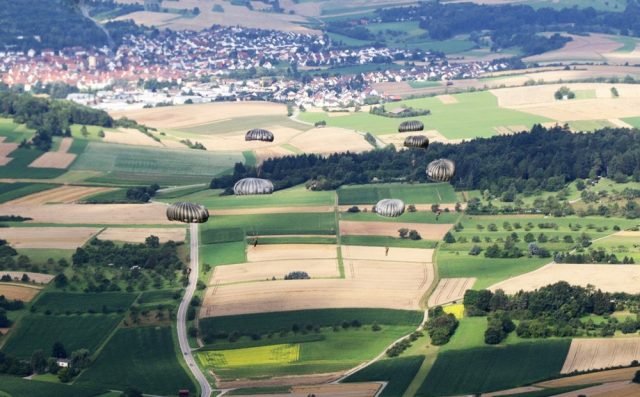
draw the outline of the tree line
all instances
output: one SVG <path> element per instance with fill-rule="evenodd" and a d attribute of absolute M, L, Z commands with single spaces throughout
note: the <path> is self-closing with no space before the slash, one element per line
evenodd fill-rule
<path fill-rule="evenodd" d="M 486 190 L 497 196 L 508 190 L 523 194 L 534 194 L 543 191 L 560 192 L 568 182 L 601 176 L 640 180 L 640 134 L 635 130 L 615 128 L 607 128 L 591 133 L 573 133 L 562 127 L 546 128 L 536 124 L 530 131 L 512 135 L 473 139 L 456 145 L 437 143 L 432 143 L 427 151 L 411 150 L 396 151 L 393 146 L 358 154 L 348 152 L 326 156 L 311 154 L 305 154 L 265 160 L 259 168 L 236 163 L 232 174 L 214 178 L 209 187 L 229 189 L 241 178 L 259 176 L 271 180 L 277 190 L 304 183 L 312 190 L 332 190 L 346 184 L 363 184 L 379 182 L 427 182 L 425 170 L 428 163 L 438 158 L 448 158 L 456 163 L 456 173 L 451 182 L 457 190 Z"/>

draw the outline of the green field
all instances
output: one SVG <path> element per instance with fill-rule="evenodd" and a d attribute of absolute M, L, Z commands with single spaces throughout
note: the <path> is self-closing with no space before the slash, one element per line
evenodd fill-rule
<path fill-rule="evenodd" d="M 397 247 L 402 248 L 420 248 L 431 249 L 437 246 L 438 242 L 429 240 L 415 240 L 395 238 L 386 236 L 341 236 L 341 243 L 344 245 L 373 246 Z"/>
<path fill-rule="evenodd" d="M 80 385 L 93 385 L 116 390 L 123 390 L 129 386 L 135 387 L 147 394 L 166 395 L 175 395 L 179 389 L 189 389 L 194 396 L 196 388 L 193 382 L 178 361 L 178 353 L 175 347 L 177 343 L 173 338 L 171 328 L 147 327 L 120 329 L 110 340 L 91 367 L 79 377 L 76 383 Z"/>
<path fill-rule="evenodd" d="M 411 107 L 431 110 L 431 115 L 414 118 L 424 122 L 426 130 L 435 129 L 448 138 L 455 139 L 496 136 L 494 126 L 523 125 L 530 127 L 534 124 L 553 121 L 545 118 L 521 112 L 498 107 L 497 98 L 489 92 L 476 92 L 454 95 L 458 102 L 454 104 L 443 104 L 437 97 L 406 100 L 394 103 L 394 107 L 405 105 Z M 327 125 L 362 131 L 367 131 L 377 135 L 390 134 L 396 133 L 401 120 L 374 115 L 364 112 L 355 113 L 342 117 L 330 117 L 325 113 L 316 113 L 306 112 L 299 115 L 301 120 L 314 123 L 325 119 Z"/>
<path fill-rule="evenodd" d="M 106 310 L 107 312 L 124 311 L 128 309 L 138 296 L 134 293 L 117 292 L 91 293 L 75 293 L 53 292 L 44 292 L 33 305 L 40 313 L 47 311 L 57 314 L 72 313 L 83 313 L 87 312 L 100 313 Z"/>
<path fill-rule="evenodd" d="M 3 352 L 22 358 L 29 358 L 34 351 L 40 349 L 46 352 L 50 352 L 54 343 L 58 341 L 62 343 L 69 354 L 73 351 L 84 348 L 93 353 L 100 346 L 121 320 L 122 316 L 116 315 L 49 316 L 37 314 L 29 314 L 21 319 L 12 331 L 11 335 L 2 349 Z"/>
<path fill-rule="evenodd" d="M 5 136 L 5 142 L 19 143 L 24 140 L 28 140 L 32 138 L 35 132 L 36 131 L 28 129 L 25 124 L 19 124 L 15 123 L 12 119 L 4 118 L 0 117 L 0 136 Z"/>
<path fill-rule="evenodd" d="M 146 291 L 141 294 L 137 302 L 141 304 L 166 303 L 172 303 L 177 304 L 179 301 L 179 299 L 175 299 L 176 294 L 182 295 L 181 290 L 177 290 L 164 290 Z"/>
<path fill-rule="evenodd" d="M 436 81 L 431 81 L 427 80 L 429 81 L 408 81 L 409 86 L 412 88 L 417 89 L 426 88 L 439 87 L 443 85 L 440 82 Z"/>
<path fill-rule="evenodd" d="M 204 237 L 209 230 L 239 228 L 243 230 L 248 235 L 286 235 L 291 234 L 334 235 L 336 232 L 336 221 L 334 213 L 325 212 L 327 213 L 295 213 L 242 215 L 232 216 L 224 215 L 215 217 L 215 222 L 209 222 L 202 227 Z M 203 242 L 213 242 L 210 239 Z"/>
<path fill-rule="evenodd" d="M 260 237 L 259 242 L 260 245 L 277 244 L 337 244 L 337 238 L 332 236 L 306 236 L 302 237 L 294 236 L 278 236 L 274 237 Z M 247 241 L 250 245 L 254 240 L 254 238 L 248 236 Z"/>
<path fill-rule="evenodd" d="M 92 195 L 81 200 L 82 203 L 94 204 L 111 203 L 140 203 L 136 201 L 127 198 L 127 188 L 115 189 L 117 190 L 108 191 Z"/>
<path fill-rule="evenodd" d="M 552 258 L 529 258 L 523 257 L 515 259 L 491 258 L 486 258 L 481 254 L 476 257 L 468 255 L 468 251 L 447 251 L 439 250 L 437 254 L 437 261 L 440 277 L 446 278 L 467 277 L 476 277 L 477 281 L 474 285 L 474 289 L 481 289 L 486 288 L 502 280 L 532 271 L 550 262 Z"/>
<path fill-rule="evenodd" d="M 8 154 L 12 159 L 9 163 L 3 166 L 0 166 L 0 178 L 19 178 L 42 179 L 52 179 L 65 173 L 65 170 L 61 169 L 45 168 L 34 168 L 29 166 L 35 159 L 41 156 L 44 152 L 33 149 L 19 148 Z"/>
<path fill-rule="evenodd" d="M 296 122 L 290 119 L 286 116 L 286 112 L 283 106 L 283 115 L 271 115 L 247 116 L 218 121 L 212 123 L 189 128 L 185 128 L 178 131 L 171 131 L 171 134 L 175 134 L 181 137 L 197 139 L 199 135 L 208 135 L 227 134 L 231 131 L 247 131 L 258 126 L 271 126 L 271 128 L 281 127 L 290 128 L 301 131 L 310 130 L 312 126 L 307 125 Z"/>
<path fill-rule="evenodd" d="M 31 183 L 19 182 L 14 183 L 0 183 L 0 203 L 3 203 L 22 197 L 39 192 L 51 189 L 58 186 L 53 184 Z"/>
<path fill-rule="evenodd" d="M 424 204 L 447 203 L 455 203 L 457 198 L 452 185 L 445 183 L 440 183 L 436 184 L 390 184 L 368 185 L 359 185 L 343 186 L 337 190 L 338 198 L 338 204 L 343 205 L 374 204 L 383 199 L 393 198 L 402 200 L 407 204 Z"/>
<path fill-rule="evenodd" d="M 415 328 L 420 324 L 423 318 L 423 313 L 418 311 L 395 310 L 385 309 L 321 309 L 319 310 L 294 311 L 251 314 L 235 316 L 226 316 L 211 318 L 204 318 L 200 320 L 200 327 L 205 334 L 209 332 L 216 333 L 224 331 L 229 332 L 236 330 L 244 334 L 266 334 L 272 332 L 278 332 L 282 330 L 290 330 L 293 324 L 312 324 L 316 326 L 331 326 L 347 321 L 359 320 L 363 324 L 371 324 L 375 322 L 388 325 L 408 325 Z"/>
<path fill-rule="evenodd" d="M 186 201 L 198 202 L 213 210 L 222 209 L 269 207 L 310 206 L 330 206 L 335 204 L 335 193 L 332 191 L 310 191 L 302 185 L 291 188 L 277 191 L 270 195 L 238 196 L 229 195 L 225 196 L 220 196 L 221 190 L 204 190 L 182 196 L 176 197 L 166 200 L 167 202 Z"/>
<path fill-rule="evenodd" d="M 409 356 L 397 358 L 380 360 L 348 377 L 342 383 L 381 381 L 387 381 L 388 383 L 379 397 L 401 397 L 413 379 L 424 360 L 424 356 Z"/>
<path fill-rule="evenodd" d="M 233 242 L 213 244 L 203 245 L 200 246 L 200 261 L 204 264 L 208 264 L 212 266 L 234 264 L 242 263 L 246 262 L 246 254 L 245 252 L 246 244 L 243 240 L 238 242 Z"/>
<path fill-rule="evenodd" d="M 109 173 L 106 177 L 91 179 L 98 181 L 132 183 L 149 182 L 153 181 L 169 184 L 176 181 L 183 181 L 175 184 L 184 184 L 202 182 L 209 182 L 212 177 L 228 170 L 237 162 L 243 162 L 243 156 L 238 152 L 223 152 L 217 153 L 195 150 L 180 150 L 148 148 L 95 142 L 90 142 L 84 151 L 73 164 L 71 169 L 76 171 L 89 170 Z"/>
<path fill-rule="evenodd" d="M 224 378 L 277 376 L 291 374 L 324 373 L 350 368 L 374 357 L 382 351 L 394 340 L 415 330 L 415 326 L 405 325 L 383 325 L 380 331 L 374 332 L 367 325 L 359 328 L 340 329 L 336 332 L 329 328 L 322 329 L 323 340 L 312 341 L 296 344 L 282 344 L 250 348 L 228 350 L 211 352 L 206 352 L 203 357 L 198 356 L 206 366 L 216 368 L 216 373 Z"/>
<path fill-rule="evenodd" d="M 72 385 L 58 384 L 50 382 L 44 382 L 24 379 L 12 376 L 4 375 L 0 375 L 0 396 L 4 397 L 3 393 L 11 397 L 91 397 L 104 395 L 108 389 L 89 385 L 80 386 L 78 385 Z"/>
<path fill-rule="evenodd" d="M 531 343 L 521 343 L 512 345 L 496 347 L 485 347 L 462 350 L 456 350 L 441 352 L 438 356 L 434 365 L 418 392 L 418 396 L 433 396 L 469 394 L 507 389 L 525 385 L 559 375 L 560 370 L 564 362 L 571 340 L 548 340 Z"/>

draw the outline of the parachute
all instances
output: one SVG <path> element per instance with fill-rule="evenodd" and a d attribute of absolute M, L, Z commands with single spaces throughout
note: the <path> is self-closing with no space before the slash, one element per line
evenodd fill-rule
<path fill-rule="evenodd" d="M 273 183 L 269 180 L 258 178 L 244 178 L 235 183 L 233 190 L 235 195 L 248 195 L 269 194 L 273 193 L 274 189 Z"/>
<path fill-rule="evenodd" d="M 177 202 L 170 205 L 167 209 L 166 214 L 169 221 L 177 221 L 187 223 L 206 223 L 209 217 L 209 212 L 205 207 L 199 204 L 187 202 Z"/>

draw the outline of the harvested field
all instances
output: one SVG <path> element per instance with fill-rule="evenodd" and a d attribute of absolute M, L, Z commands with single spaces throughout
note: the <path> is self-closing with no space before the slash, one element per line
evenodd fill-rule
<path fill-rule="evenodd" d="M 502 289 L 508 294 L 512 294 L 522 290 L 529 291 L 560 281 L 566 281 L 573 285 L 580 285 L 585 287 L 590 284 L 606 292 L 615 292 L 640 293 L 640 266 L 620 265 L 567 264 L 560 264 L 552 263 L 536 270 L 495 284 L 488 289 L 493 290 Z"/>
<path fill-rule="evenodd" d="M 288 156 L 295 154 L 293 152 L 281 146 L 270 146 L 256 149 L 254 151 L 256 158 L 257 163 L 260 164 L 266 160 L 272 158 L 276 158 Z"/>
<path fill-rule="evenodd" d="M 336 380 L 342 376 L 343 372 L 337 372 L 333 373 L 291 376 L 275 377 L 267 379 L 260 379 L 256 380 L 244 379 L 231 381 L 217 380 L 216 385 L 220 388 L 241 388 L 264 387 L 269 387 L 287 385 L 297 385 L 306 386 L 318 384 L 319 385 L 323 385 Z"/>
<path fill-rule="evenodd" d="M 41 168 L 49 168 L 64 169 L 68 168 L 75 159 L 76 155 L 71 153 L 67 153 L 73 141 L 73 138 L 63 138 L 57 151 L 53 152 L 46 152 L 32 162 L 28 167 Z"/>
<path fill-rule="evenodd" d="M 430 307 L 441 305 L 448 303 L 460 301 L 463 299 L 466 290 L 471 289 L 477 278 L 442 278 L 439 282 L 436 288 L 429 298 L 428 305 Z"/>
<path fill-rule="evenodd" d="M 348 383 L 346 384 L 330 384 L 311 386 L 294 386 L 289 393 L 273 394 L 269 394 L 270 397 L 307 397 L 311 395 L 339 397 L 374 397 L 381 386 L 379 383 Z"/>
<path fill-rule="evenodd" d="M 346 259 L 367 260 L 384 260 L 400 262 L 432 262 L 434 250 L 430 249 L 408 248 L 390 248 L 387 254 L 385 254 L 385 247 L 357 246 L 352 246 L 346 245 L 341 247 L 342 253 L 342 257 Z"/>
<path fill-rule="evenodd" d="M 324 128 L 315 128 L 298 135 L 292 138 L 289 143 L 307 153 L 329 154 L 339 152 L 344 152 L 348 151 L 357 153 L 370 150 L 374 148 L 364 138 L 364 136 L 353 131 L 336 127 L 326 127 Z"/>
<path fill-rule="evenodd" d="M 597 397 L 635 397 L 640 395 L 640 385 L 626 381 L 621 382 L 616 382 L 608 383 L 574 391 L 555 395 L 555 397 L 578 397 L 582 396 Z"/>
<path fill-rule="evenodd" d="M 63 186 L 52 189 L 29 195 L 3 204 L 3 206 L 37 206 L 52 203 L 61 203 L 68 204 L 73 203 L 85 197 L 91 196 L 96 194 L 114 190 L 114 188 L 75 186 Z"/>
<path fill-rule="evenodd" d="M 454 104 L 458 103 L 458 101 L 456 97 L 452 95 L 440 95 L 436 97 L 444 104 Z"/>
<path fill-rule="evenodd" d="M 424 240 L 441 240 L 447 232 L 454 225 L 446 224 L 434 224 L 390 222 L 370 222 L 348 221 L 340 221 L 340 233 L 344 235 L 367 235 L 398 237 L 398 229 L 405 228 L 418 231 Z"/>
<path fill-rule="evenodd" d="M 538 391 L 543 389 L 539 387 L 527 386 L 523 387 L 513 388 L 511 389 L 488 393 L 483 393 L 479 396 L 484 397 L 492 397 L 507 396 L 511 396 L 524 393 L 528 393 Z"/>
<path fill-rule="evenodd" d="M 153 203 L 151 204 L 97 204 L 93 205 L 73 204 L 53 204 L 45 206 L 21 205 L 0 205 L 0 215 L 19 215 L 32 218 L 29 222 L 42 223 L 71 224 L 106 224 L 110 225 L 117 224 L 139 225 L 172 224 L 166 218 L 166 205 Z"/>
<path fill-rule="evenodd" d="M 600 120 L 617 119 L 637 116 L 637 110 L 640 105 L 640 87 L 634 85 L 616 84 L 615 86 L 619 93 L 619 97 L 613 98 L 610 93 L 611 84 L 580 83 L 582 84 L 564 84 L 574 91 L 589 90 L 596 90 L 596 98 L 588 99 L 578 99 L 562 101 L 556 101 L 553 96 L 554 92 L 563 84 L 553 84 L 529 87 L 508 88 L 490 91 L 498 98 L 499 106 L 544 117 L 561 122 L 580 120 Z"/>
<path fill-rule="evenodd" d="M 69 153 L 51 152 L 46 152 L 39 157 L 30 164 L 29 163 L 29 167 L 38 168 L 44 168 L 67 169 L 75 159 L 77 155 Z"/>
<path fill-rule="evenodd" d="M 293 138 L 302 133 L 301 131 L 293 128 L 277 126 L 278 125 L 268 125 L 262 127 L 274 133 L 274 142 L 252 141 L 245 141 L 246 130 L 233 131 L 222 134 L 202 134 L 190 139 L 200 142 L 210 151 L 228 151 L 263 150 L 268 149 L 277 151 L 286 154 L 292 154 L 292 152 L 280 146 L 284 143 L 288 142 Z"/>
<path fill-rule="evenodd" d="M 432 263 L 420 263 L 356 260 L 345 260 L 346 279 L 278 280 L 274 281 L 216 286 L 207 290 L 200 315 L 206 317 L 280 311 L 328 308 L 368 308 L 419 309 L 422 297 L 434 279 Z"/>
<path fill-rule="evenodd" d="M 242 282 L 273 280 L 272 277 L 281 280 L 287 274 L 294 271 L 306 271 L 312 279 L 321 278 L 336 278 L 340 276 L 339 266 L 336 259 L 291 259 L 289 260 L 269 261 L 245 263 L 245 264 L 218 266 L 214 269 L 210 282 L 212 286 Z"/>
<path fill-rule="evenodd" d="M 615 236 L 628 237 L 636 237 L 640 238 L 640 231 L 621 231 L 617 233 L 616 232 Z"/>
<path fill-rule="evenodd" d="M 10 245 L 15 248 L 44 248 L 67 249 L 74 249 L 80 247 L 95 234 L 99 232 L 99 228 L 79 227 L 26 227 L 12 228 L 0 228 L 0 239 L 7 240 Z"/>
<path fill-rule="evenodd" d="M 535 384 L 537 386 L 548 388 L 556 388 L 572 386 L 595 384 L 601 383 L 625 381 L 631 380 L 638 369 L 632 367 L 630 368 L 616 369 L 572 376 L 556 379 Z"/>
<path fill-rule="evenodd" d="M 194 127 L 237 117 L 249 116 L 272 115 L 286 115 L 286 105 L 267 102 L 220 102 L 218 103 L 212 103 L 165 107 L 133 110 L 121 112 L 112 112 L 111 115 L 117 118 L 124 116 L 135 120 L 139 123 L 158 128 L 178 129 Z M 209 22 L 209 27 L 213 22 Z"/>
<path fill-rule="evenodd" d="M 34 282 L 40 284 L 45 284 L 50 282 L 55 276 L 47 274 L 41 273 L 28 272 L 14 271 L 0 271 L 1 276 L 7 274 L 15 280 L 19 281 L 23 275 L 23 274 L 27 274 L 30 279 Z"/>
<path fill-rule="evenodd" d="M 429 138 L 429 142 L 458 143 L 462 141 L 462 139 L 449 139 L 436 130 L 429 130 L 418 133 L 419 135 L 423 135 Z M 396 134 L 390 134 L 377 137 L 384 142 L 388 144 L 394 144 L 398 148 L 404 148 L 404 141 L 408 135 L 405 133 L 398 133 Z"/>
<path fill-rule="evenodd" d="M 103 140 L 104 142 L 122 144 L 144 146 L 163 147 L 164 145 L 139 131 L 135 129 L 120 128 L 116 131 L 105 131 L 105 136 Z M 181 147 L 186 148 L 182 144 Z"/>
<path fill-rule="evenodd" d="M 15 300 L 20 300 L 26 302 L 30 301 L 40 292 L 41 288 L 30 285 L 20 284 L 16 284 L 0 283 L 0 296 L 4 296 L 6 299 Z"/>
<path fill-rule="evenodd" d="M 332 259 L 337 257 L 337 246 L 333 245 L 317 244 L 297 244 L 293 245 L 277 244 L 272 245 L 259 245 L 255 247 L 249 247 L 247 251 L 247 258 L 249 262 L 275 261 L 279 260 L 296 259 Z"/>
<path fill-rule="evenodd" d="M 109 240 L 139 243 L 144 243 L 146 238 L 152 235 L 158 237 L 161 243 L 169 241 L 181 242 L 185 240 L 186 236 L 186 228 L 108 228 L 98 235 L 98 238 L 102 240 Z"/>
<path fill-rule="evenodd" d="M 607 61 L 606 54 L 612 53 L 622 45 L 620 43 L 612 39 L 612 36 L 591 33 L 587 36 L 569 35 L 573 40 L 569 42 L 563 47 L 557 50 L 551 51 L 525 58 L 526 62 L 554 62 L 566 60 L 573 60 L 584 61 L 588 60 L 595 61 Z"/>
<path fill-rule="evenodd" d="M 18 143 L 7 143 L 0 141 L 0 166 L 8 164 L 12 159 L 11 157 L 7 157 L 18 147 Z M 1 137 L 3 141 L 5 137 Z"/>
<path fill-rule="evenodd" d="M 561 371 L 562 374 L 568 374 L 577 371 L 583 371 L 629 365 L 634 360 L 640 360 L 640 338 L 636 337 L 630 338 L 615 338 L 617 339 L 606 338 L 573 339 L 568 354 Z"/>

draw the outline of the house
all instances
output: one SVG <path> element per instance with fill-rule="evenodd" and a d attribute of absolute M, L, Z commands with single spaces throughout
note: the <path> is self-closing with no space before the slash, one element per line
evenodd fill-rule
<path fill-rule="evenodd" d="M 70 365 L 70 360 L 68 359 L 63 358 L 59 358 L 56 360 L 56 364 L 61 368 L 68 368 Z"/>

